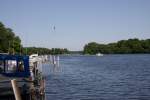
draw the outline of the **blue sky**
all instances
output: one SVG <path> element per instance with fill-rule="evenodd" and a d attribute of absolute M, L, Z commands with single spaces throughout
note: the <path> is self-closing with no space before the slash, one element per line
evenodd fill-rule
<path fill-rule="evenodd" d="M 0 7 L 0 21 L 4 23 L 6 27 L 12 28 L 15 33 L 20 37 L 24 46 L 32 46 L 52 48 L 58 47 L 61 48 L 67 48 L 70 50 L 82 50 L 84 45 L 90 42 L 106 43 L 115 42 L 119 40 L 133 38 L 145 39 L 150 38 L 150 0 L 1 0 Z M 55 30 L 53 29 L 54 25 L 56 28 Z"/>

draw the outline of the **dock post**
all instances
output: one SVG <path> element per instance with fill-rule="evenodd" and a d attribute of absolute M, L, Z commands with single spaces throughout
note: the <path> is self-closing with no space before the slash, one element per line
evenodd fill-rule
<path fill-rule="evenodd" d="M 56 60 L 57 63 L 58 68 L 59 66 L 59 54 L 57 57 L 57 62 Z"/>
<path fill-rule="evenodd" d="M 13 90 L 15 97 L 16 100 L 21 100 L 21 94 L 19 89 L 17 85 L 17 83 L 15 79 L 11 80 L 11 82 Z"/>

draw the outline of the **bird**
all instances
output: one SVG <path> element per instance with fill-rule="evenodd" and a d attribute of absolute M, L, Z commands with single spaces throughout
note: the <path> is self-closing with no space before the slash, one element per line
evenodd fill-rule
<path fill-rule="evenodd" d="M 54 25 L 53 29 L 55 32 L 56 27 Z"/>

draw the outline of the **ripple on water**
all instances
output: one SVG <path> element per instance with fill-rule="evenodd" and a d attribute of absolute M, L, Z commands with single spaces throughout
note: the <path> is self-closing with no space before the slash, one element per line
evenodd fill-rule
<path fill-rule="evenodd" d="M 88 56 L 73 56 L 69 57 L 65 56 L 66 57 L 62 56 L 60 58 L 61 71 L 57 72 L 52 72 L 54 71 L 52 66 L 46 65 L 44 67 L 44 74 L 46 77 L 46 96 L 47 100 L 149 100 L 150 96 L 150 65 L 149 58 L 150 60 L 150 55 L 107 55 L 102 57 Z"/>

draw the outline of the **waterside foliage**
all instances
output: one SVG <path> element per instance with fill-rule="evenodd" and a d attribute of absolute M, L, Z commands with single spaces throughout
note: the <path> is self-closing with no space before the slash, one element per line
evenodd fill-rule
<path fill-rule="evenodd" d="M 50 54 L 54 55 L 61 54 L 68 54 L 69 52 L 65 47 L 64 49 L 58 48 L 52 48 L 52 49 L 37 47 L 24 47 L 23 52 L 23 54 L 28 54 L 26 55 L 34 54 L 38 53 L 39 55 Z"/>
<path fill-rule="evenodd" d="M 85 45 L 84 48 L 83 53 L 86 54 L 91 54 L 93 55 L 98 53 L 111 54 L 127 54 L 142 53 L 150 53 L 150 39 L 142 40 L 140 40 L 136 38 L 133 39 L 123 40 L 118 41 L 117 43 L 101 44 L 95 42 L 91 42 Z"/>
<path fill-rule="evenodd" d="M 9 54 L 15 53 L 19 53 L 20 52 L 22 47 L 21 43 L 21 39 L 17 36 L 15 34 L 12 30 L 12 29 L 5 27 L 3 23 L 0 22 L 0 52 L 3 53 L 11 53 Z"/>

